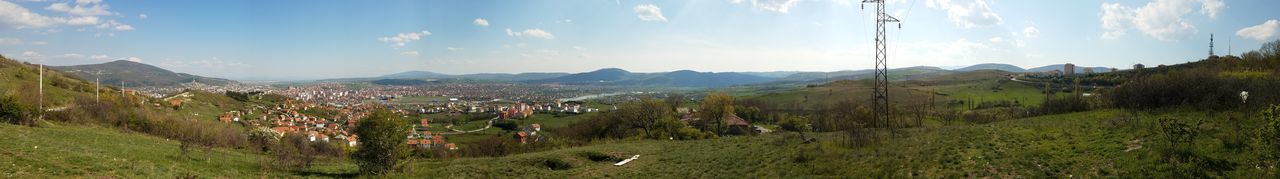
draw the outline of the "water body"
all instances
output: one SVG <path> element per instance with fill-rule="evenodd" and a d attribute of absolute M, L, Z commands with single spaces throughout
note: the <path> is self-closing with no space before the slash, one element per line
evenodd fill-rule
<path fill-rule="evenodd" d="M 562 101 L 582 101 L 590 99 L 605 97 L 614 96 L 619 95 L 626 94 L 626 92 L 618 92 L 614 93 L 608 93 L 598 94 L 588 95 L 571 98 L 559 99 Z"/>

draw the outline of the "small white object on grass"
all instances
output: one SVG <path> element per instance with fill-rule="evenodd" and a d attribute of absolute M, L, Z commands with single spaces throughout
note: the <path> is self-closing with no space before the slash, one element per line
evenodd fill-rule
<path fill-rule="evenodd" d="M 633 157 L 624 160 L 614 164 L 616 166 L 621 166 L 626 164 L 633 160 L 638 159 L 638 157 L 641 155 L 634 155 Z"/>
<path fill-rule="evenodd" d="M 1242 103 L 1247 103 L 1248 92 L 1246 91 L 1242 91 L 1240 94 L 1240 98 L 1242 99 Z"/>

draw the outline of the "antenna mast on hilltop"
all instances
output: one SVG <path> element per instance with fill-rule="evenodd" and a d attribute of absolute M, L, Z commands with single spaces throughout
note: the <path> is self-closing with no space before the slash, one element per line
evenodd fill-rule
<path fill-rule="evenodd" d="M 1211 57 L 1216 56 L 1213 50 L 1214 46 L 1213 41 L 1213 34 L 1211 34 L 1209 46 L 1209 57 Z"/>
<path fill-rule="evenodd" d="M 885 4 L 884 0 L 863 0 L 864 7 L 866 3 L 873 3 L 876 10 L 875 59 L 874 79 L 873 106 L 875 121 L 881 123 L 882 127 L 887 127 L 889 122 L 889 111 L 888 90 L 889 86 L 887 76 L 888 69 L 887 64 L 887 56 L 886 33 L 885 24 L 892 22 L 901 22 L 896 18 L 891 16 L 885 12 Z M 901 28 L 901 23 L 898 27 Z"/>

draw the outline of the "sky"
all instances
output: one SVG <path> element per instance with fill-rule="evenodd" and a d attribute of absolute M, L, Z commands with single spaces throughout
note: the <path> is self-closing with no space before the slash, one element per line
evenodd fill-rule
<path fill-rule="evenodd" d="M 9 58 L 51 65 L 77 65 L 123 60 L 137 61 L 184 73 L 243 80 L 295 80 L 376 76 L 413 70 L 454 74 L 542 72 L 584 72 L 604 68 L 620 68 L 635 72 L 655 72 L 685 70 L 720 72 L 737 71 L 830 71 L 873 68 L 875 6 L 856 0 L 617 0 L 440 1 L 394 0 L 347 1 L 327 0 L 305 1 L 246 0 L 190 1 L 98 0 L 0 0 L 0 53 Z M 902 21 L 888 24 L 887 39 L 890 68 L 918 66 L 959 67 L 982 63 L 1006 63 L 1026 68 L 1065 63 L 1126 69 L 1135 64 L 1177 64 L 1204 58 L 1208 54 L 1209 35 L 1214 34 L 1217 54 L 1239 54 L 1277 39 L 1280 0 L 1100 0 L 1018 1 L 996 0 L 886 0 L 886 13 Z"/>

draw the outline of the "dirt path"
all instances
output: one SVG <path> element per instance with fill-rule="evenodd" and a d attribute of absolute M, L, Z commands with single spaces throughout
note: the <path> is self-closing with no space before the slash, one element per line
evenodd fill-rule
<path fill-rule="evenodd" d="M 445 128 L 452 131 L 453 132 L 445 132 L 440 134 L 461 134 L 477 132 L 485 130 L 491 128 L 494 122 L 495 121 L 499 119 L 495 117 L 487 122 L 487 124 L 485 127 L 478 129 L 466 131 L 456 129 L 452 129 L 453 125 L 449 125 Z"/>

